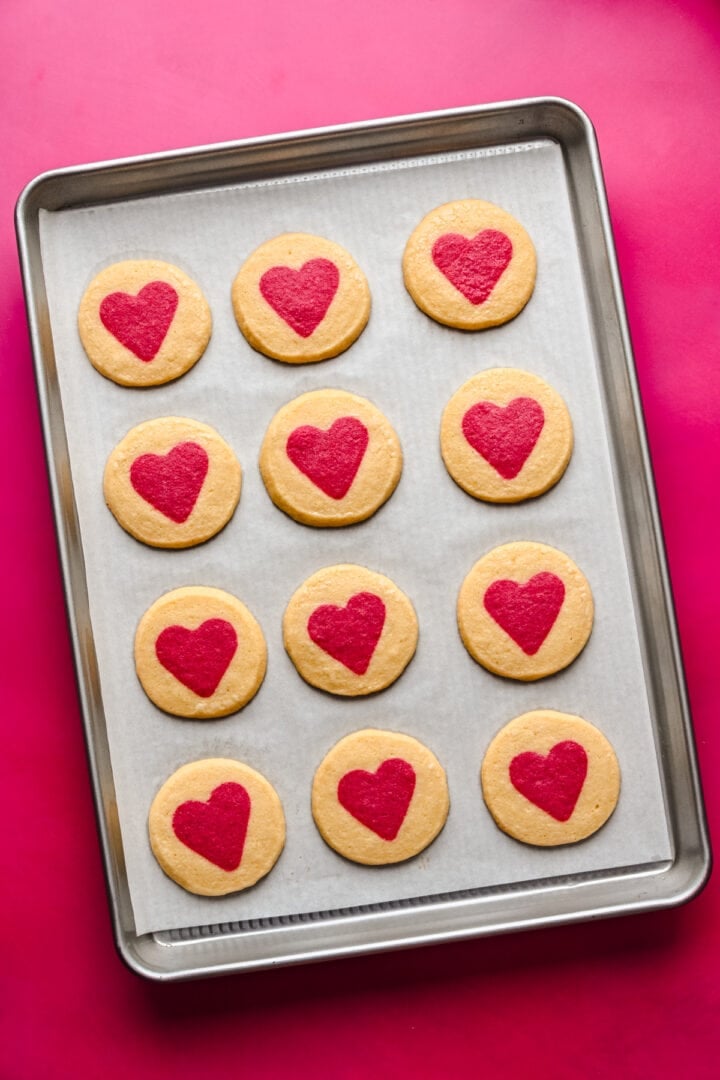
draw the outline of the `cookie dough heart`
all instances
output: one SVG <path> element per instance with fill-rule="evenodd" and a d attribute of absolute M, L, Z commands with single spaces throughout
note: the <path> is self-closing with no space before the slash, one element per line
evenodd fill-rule
<path fill-rule="evenodd" d="M 473 305 L 478 306 L 487 300 L 512 259 L 513 245 L 508 236 L 496 229 L 484 229 L 471 239 L 457 233 L 446 233 L 437 238 L 432 248 L 432 262 L 455 288 Z"/>
<path fill-rule="evenodd" d="M 585 782 L 588 768 L 588 756 L 583 746 L 572 740 L 567 740 L 554 745 L 547 755 L 527 751 L 518 755 L 511 760 L 509 767 L 510 778 L 513 785 L 524 797 L 557 820 L 563 822 L 568 821 L 572 815 Z"/>
<path fill-rule="evenodd" d="M 148 453 L 133 460 L 130 470 L 130 480 L 135 491 L 147 502 L 175 523 L 182 524 L 188 519 L 197 501 L 209 468 L 209 458 L 205 449 L 195 442 L 184 442 L 175 446 L 165 456 Z"/>
<path fill-rule="evenodd" d="M 179 300 L 178 293 L 173 286 L 163 281 L 151 281 L 134 296 L 124 292 L 114 292 L 104 297 L 99 308 L 100 318 L 107 331 L 144 363 L 152 361 L 160 350 L 175 315 Z"/>
<path fill-rule="evenodd" d="M 179 840 L 192 850 L 223 870 L 230 872 L 237 870 L 241 863 L 251 809 L 250 795 L 241 784 L 234 782 L 225 782 L 214 789 L 206 802 L 191 800 L 183 803 L 176 808 L 172 820 L 172 829 Z"/>
<path fill-rule="evenodd" d="M 351 815 L 384 840 L 393 841 L 397 835 L 405 818 L 415 790 L 416 774 L 411 764 L 403 759 L 395 758 L 384 761 L 374 773 L 359 769 L 345 774 L 338 783 L 338 801 Z"/>
<path fill-rule="evenodd" d="M 544 411 L 537 401 L 528 397 L 516 397 L 504 407 L 489 401 L 479 401 L 468 409 L 462 418 L 462 431 L 469 445 L 489 463 L 504 480 L 514 479 L 520 472 L 537 443 L 545 421 Z"/>
<path fill-rule="evenodd" d="M 352 596 L 344 607 L 328 604 L 316 608 L 309 618 L 307 626 L 309 636 L 320 648 L 357 675 L 365 675 L 383 630 L 387 610 L 382 599 L 373 593 L 361 592 Z"/>
<path fill-rule="evenodd" d="M 214 694 L 237 649 L 238 643 L 237 634 L 232 624 L 224 619 L 215 618 L 204 621 L 195 631 L 179 625 L 168 626 L 158 636 L 155 645 L 157 660 L 181 683 L 201 698 L 209 698 Z"/>
<path fill-rule="evenodd" d="M 557 618 L 565 598 L 565 584 L 556 574 L 545 571 L 534 575 L 524 584 L 502 578 L 491 583 L 484 595 L 484 607 L 494 620 L 529 657 L 536 654 L 550 632 Z"/>
<path fill-rule="evenodd" d="M 368 446 L 369 436 L 367 427 L 358 419 L 348 416 L 337 419 L 327 431 L 308 425 L 301 426 L 292 431 L 287 440 L 286 451 L 288 457 L 296 467 L 327 495 L 336 500 L 343 499 L 352 485 Z"/>
<path fill-rule="evenodd" d="M 284 265 L 272 267 L 260 277 L 259 287 L 262 296 L 278 315 L 301 337 L 308 338 L 323 320 L 338 289 L 340 278 L 339 270 L 333 262 L 324 258 L 315 258 L 305 262 L 298 271 Z"/>

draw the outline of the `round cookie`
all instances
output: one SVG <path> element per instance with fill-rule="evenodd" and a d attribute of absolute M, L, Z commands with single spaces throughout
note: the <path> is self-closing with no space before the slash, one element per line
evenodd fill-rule
<path fill-rule="evenodd" d="M 299 233 L 287 233 L 267 241 L 252 253 L 238 272 L 232 287 L 232 303 L 239 328 L 251 346 L 269 357 L 289 363 L 308 363 L 334 357 L 349 347 L 364 329 L 370 313 L 370 292 L 365 276 L 350 254 L 338 244 L 318 236 Z"/>
<path fill-rule="evenodd" d="M 481 777 L 483 796 L 490 812 L 499 827 L 510 836 L 525 843 L 540 846 L 552 846 L 577 842 L 596 832 L 614 812 L 620 789 L 620 771 L 612 746 L 596 727 L 579 717 L 550 710 L 537 710 L 519 716 L 506 725 L 493 739 L 482 762 Z"/>
<path fill-rule="evenodd" d="M 178 769 L 160 788 L 151 806 L 148 822 L 149 839 L 153 853 L 166 874 L 189 892 L 205 896 L 221 896 L 250 887 L 271 870 L 283 849 L 285 838 L 285 822 L 281 802 L 275 790 L 263 776 L 245 764 L 229 759 L 214 758 L 191 762 Z"/>
<path fill-rule="evenodd" d="M 210 309 L 199 287 L 180 269 L 170 264 L 154 260 L 134 260 L 116 263 L 101 271 L 90 283 L 81 301 L 78 314 L 78 329 L 83 346 L 93 366 L 102 374 L 120 385 L 136 387 L 164 384 L 184 374 L 202 355 L 210 339 L 212 324 Z"/>
<path fill-rule="evenodd" d="M 309 525 L 334 527 L 366 520 L 390 497 L 400 478 L 403 460 L 401 447 L 395 431 L 382 413 L 366 399 L 344 391 L 325 389 L 303 394 L 280 409 L 269 425 L 261 448 L 260 469 L 264 483 L 274 503 L 296 520 Z"/>
<path fill-rule="evenodd" d="M 105 468 L 103 488 L 107 504 L 121 526 L 135 538 L 151 546 L 165 548 L 185 548 L 201 543 L 220 531 L 232 516 L 239 500 L 242 476 L 240 464 L 230 448 L 213 428 L 190 418 L 166 417 L 140 423 L 126 435 L 110 454 Z"/>
<path fill-rule="evenodd" d="M 426 215 L 410 236 L 403 257 L 403 272 L 406 288 L 419 308 L 436 321 L 455 328 L 477 330 L 505 323 L 520 312 L 533 292 L 536 275 L 536 255 L 532 241 L 523 226 L 508 212 L 490 203 L 476 199 L 467 199 L 441 205 Z"/>
<path fill-rule="evenodd" d="M 445 772 L 437 759 L 427 747 L 411 736 L 367 728 L 346 736 L 326 756 L 316 771 L 312 788 L 312 812 L 317 828 L 328 845 L 347 859 L 367 865 L 396 864 L 417 855 L 435 839 L 445 824 L 449 810 L 449 797 Z"/>
<path fill-rule="evenodd" d="M 239 710 L 250 701 L 260 687 L 266 671 L 267 653 L 264 637 L 259 625 L 247 608 L 235 597 L 219 589 L 198 586 L 180 588 L 162 595 L 144 614 L 136 631 L 134 652 L 137 675 L 148 697 L 160 708 L 173 715 L 195 719 L 223 717 Z"/>
<path fill-rule="evenodd" d="M 532 681 L 557 672 L 571 663 L 586 645 L 592 628 L 594 608 L 592 594 L 587 580 L 572 560 L 562 552 L 549 546 L 532 542 L 514 542 L 493 549 L 474 565 L 461 586 L 457 608 L 458 625 L 463 642 L 472 657 L 491 672 L 517 680 Z"/>
<path fill-rule="evenodd" d="M 418 635 L 417 617 L 411 602 L 389 578 L 360 566 L 343 564 L 325 568 L 312 575 L 292 596 L 283 617 L 283 635 L 286 650 L 300 675 L 313 686 L 341 696 L 366 695 L 386 688 L 400 676 L 415 653 Z"/>
<path fill-rule="evenodd" d="M 475 498 L 497 503 L 513 503 L 542 494 L 561 478 L 569 462 L 573 447 L 573 427 L 567 408 L 561 396 L 538 376 L 516 369 L 494 368 L 475 375 L 454 394 L 444 411 L 441 426 L 441 452 L 448 471 L 457 484 Z"/>

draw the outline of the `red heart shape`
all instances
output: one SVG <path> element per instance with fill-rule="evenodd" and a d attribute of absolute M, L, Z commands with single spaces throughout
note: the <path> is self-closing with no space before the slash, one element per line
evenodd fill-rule
<path fill-rule="evenodd" d="M 158 636 L 155 646 L 157 659 L 177 680 L 200 697 L 209 698 L 215 692 L 237 649 L 238 641 L 236 630 L 228 621 L 218 618 L 204 621 L 195 631 L 178 625 L 167 626 Z"/>
<path fill-rule="evenodd" d="M 179 301 L 178 292 L 169 284 L 162 281 L 153 281 L 144 286 L 136 296 L 121 292 L 111 293 L 101 301 L 99 312 L 103 325 L 119 342 L 141 360 L 145 362 L 152 361 L 158 352 L 172 323 Z"/>
<path fill-rule="evenodd" d="M 374 773 L 363 770 L 354 770 L 344 775 L 338 783 L 338 801 L 355 819 L 385 840 L 390 841 L 395 839 L 403 823 L 413 796 L 416 783 L 416 772 L 410 763 L 402 759 L 395 758 L 384 761 Z"/>
<path fill-rule="evenodd" d="M 369 434 L 366 426 L 359 420 L 350 416 L 337 419 L 327 431 L 306 424 L 291 432 L 286 442 L 286 454 L 293 464 L 329 497 L 339 500 L 346 495 L 354 480 L 364 456 L 369 442 Z"/>
<path fill-rule="evenodd" d="M 322 605 L 312 612 L 307 625 L 310 638 L 333 658 L 358 675 L 365 674 L 383 630 L 386 614 L 385 604 L 379 596 L 368 592 L 361 592 L 351 597 L 346 606 Z"/>
<path fill-rule="evenodd" d="M 209 469 L 209 457 L 204 448 L 193 442 L 184 442 L 173 447 L 166 455 L 144 454 L 133 461 L 130 470 L 130 480 L 133 488 L 143 499 L 165 516 L 179 524 L 185 522 L 193 510 Z"/>
<path fill-rule="evenodd" d="M 235 782 L 226 782 L 214 789 L 207 802 L 191 800 L 179 805 L 173 814 L 172 827 L 175 834 L 180 841 L 192 850 L 215 865 L 228 872 L 236 870 L 241 863 L 251 809 L 250 796 L 243 786 Z"/>
<path fill-rule="evenodd" d="M 469 408 L 462 418 L 462 431 L 469 445 L 495 469 L 504 480 L 513 479 L 519 474 L 537 442 L 545 422 L 544 410 L 534 398 L 518 397 L 509 402 L 505 408 L 488 401 L 480 401 Z"/>
<path fill-rule="evenodd" d="M 493 229 L 485 229 L 471 239 L 456 233 L 443 234 L 435 242 L 432 249 L 432 259 L 435 265 L 457 290 L 474 305 L 479 305 L 486 301 L 511 260 L 513 252 L 512 242 L 505 234 Z"/>
<path fill-rule="evenodd" d="M 283 266 L 272 267 L 263 274 L 259 283 L 260 292 L 269 305 L 302 338 L 308 338 L 324 318 L 339 286 L 340 274 L 336 265 L 326 258 L 316 258 L 308 261 L 298 270 Z"/>
<path fill-rule="evenodd" d="M 565 587 L 563 581 L 553 573 L 543 571 L 533 576 L 524 584 L 505 579 L 495 580 L 484 593 L 484 606 L 492 618 L 520 647 L 526 654 L 531 656 L 537 653 L 556 621 L 565 598 Z"/>
<path fill-rule="evenodd" d="M 579 743 L 569 740 L 555 744 L 546 756 L 533 752 L 523 752 L 510 761 L 509 773 L 512 784 L 526 799 L 559 821 L 566 821 L 571 817 L 585 781 L 588 767 L 586 750 Z"/>

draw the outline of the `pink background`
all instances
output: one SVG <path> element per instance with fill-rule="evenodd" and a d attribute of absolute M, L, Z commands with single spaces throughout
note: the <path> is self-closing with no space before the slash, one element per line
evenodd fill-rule
<path fill-rule="evenodd" d="M 311 1073 L 330 1077 L 465 1076 L 717 1076 L 720 936 L 720 897 L 715 879 L 687 908 L 601 923 L 193 984 L 158 987 L 126 971 L 114 952 L 94 822 L 54 538 L 12 223 L 12 206 L 22 187 L 40 171 L 72 164 L 315 126 L 538 95 L 565 96 L 585 108 L 597 128 L 657 482 L 711 828 L 720 815 L 716 778 L 720 753 L 714 680 L 718 642 L 717 499 L 719 466 L 720 215 L 718 211 L 720 71 L 720 7 L 711 0 L 523 0 L 381 0 L 347 1 L 147 0 L 4 0 L 0 6 L 0 128 L 2 132 L 0 260 L 3 393 L 0 399 L 5 523 L 2 539 L 6 564 L 2 657 L 6 691 L 2 769 L 3 821 L 1 913 L 4 939 L 0 979 L 0 1075 L 15 1078 L 192 1076 L 224 1068 L 261 1078 Z"/>

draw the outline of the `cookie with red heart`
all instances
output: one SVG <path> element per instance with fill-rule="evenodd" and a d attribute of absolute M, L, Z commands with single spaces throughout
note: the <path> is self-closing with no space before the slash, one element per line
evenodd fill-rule
<path fill-rule="evenodd" d="M 449 797 L 445 772 L 435 755 L 422 743 L 408 735 L 366 728 L 347 736 L 331 749 L 316 771 L 312 788 L 312 813 L 319 831 L 328 845 L 347 859 L 369 865 L 393 864 L 411 858 L 426 848 L 442 830 L 449 812 Z"/>
<path fill-rule="evenodd" d="M 482 763 L 481 780 L 483 795 L 488 808 L 499 827 L 517 840 L 537 846 L 552 846 L 577 842 L 596 832 L 608 819 L 616 807 L 620 789 L 620 770 L 614 750 L 605 736 L 594 726 L 580 717 L 549 710 L 537 710 L 522 715 L 509 722 L 492 740 Z"/>
<path fill-rule="evenodd" d="M 153 547 L 170 548 L 186 548 L 204 542 L 222 529 L 233 515 L 239 500 L 242 480 L 241 466 L 231 448 L 212 427 L 192 419 L 177 417 L 164 417 L 142 423 L 131 429 L 110 454 L 105 468 L 103 487 L 106 502 L 119 524 L 135 538 Z"/>
<path fill-rule="evenodd" d="M 81 300 L 78 313 L 78 326 L 81 342 L 93 366 L 102 374 L 120 385 L 135 387 L 164 384 L 186 373 L 204 353 L 211 335 L 212 319 L 208 304 L 198 285 L 175 265 L 156 260 L 128 260 L 111 265 L 99 273 L 90 283 Z"/>
<path fill-rule="evenodd" d="M 343 564 L 324 568 L 309 577 L 292 596 L 283 617 L 283 632 L 285 647 L 299 674 L 311 685 L 341 696 L 361 696 L 384 689 L 400 676 L 414 655 L 418 637 L 417 617 L 409 599 L 389 578 L 360 566 Z"/>
<path fill-rule="evenodd" d="M 523 226 L 508 212 L 490 203 L 477 199 L 467 199 L 441 205 L 426 215 L 410 236 L 403 257 L 403 272 L 406 288 L 418 307 L 437 322 L 460 329 L 477 330 L 502 324 L 515 317 L 527 303 L 534 289 L 536 274 L 536 255 L 533 243 Z"/>
<path fill-rule="evenodd" d="M 297 364 L 319 361 L 336 356 L 348 348 L 358 337 L 368 321 L 370 310 L 370 291 L 364 274 L 350 254 L 337 243 L 318 236 L 289 232 L 265 242 L 248 257 L 235 278 L 232 288 L 232 303 L 239 328 L 252 347 L 274 359 Z"/>
<path fill-rule="evenodd" d="M 196 761 L 182 766 L 161 787 L 151 805 L 148 822 L 149 839 L 153 853 L 166 874 L 190 893 L 207 896 L 218 896 L 240 891 L 253 885 L 273 868 L 283 848 L 285 839 L 285 821 L 280 799 L 271 784 L 259 773 L 245 764 L 229 759 L 216 758 Z"/>
<path fill-rule="evenodd" d="M 400 478 L 403 461 L 402 449 L 394 429 L 380 410 L 365 398 L 340 390 L 323 389 L 303 394 L 280 409 L 268 427 L 260 452 L 260 470 L 265 485 L 274 503 L 298 522 L 321 527 L 337 527 L 366 520 L 390 497 Z"/>
<path fill-rule="evenodd" d="M 451 398 L 444 411 L 441 426 L 441 452 L 448 471 L 458 485 L 475 498 L 495 503 L 513 503 L 542 494 L 559 481 L 568 464 L 573 450 L 573 426 L 567 407 L 559 394 L 538 376 L 521 370 L 506 368 L 494 368 L 473 376 Z"/>
<path fill-rule="evenodd" d="M 257 692 L 265 676 L 267 657 L 266 643 L 261 628 L 246 606 L 233 596 L 219 589 L 198 586 L 179 588 L 163 595 L 144 614 L 136 631 L 134 652 L 137 675 L 148 697 L 160 708 L 173 715 L 195 719 L 217 718 L 234 713 L 248 703 Z"/>
<path fill-rule="evenodd" d="M 458 596 L 457 617 L 462 640 L 471 656 L 491 672 L 513 679 L 532 681 L 556 673 L 570 664 L 584 648 L 592 631 L 594 607 L 590 586 L 582 572 L 566 554 L 550 546 L 533 542 L 514 542 L 493 549 L 475 564 L 463 582 Z"/>

